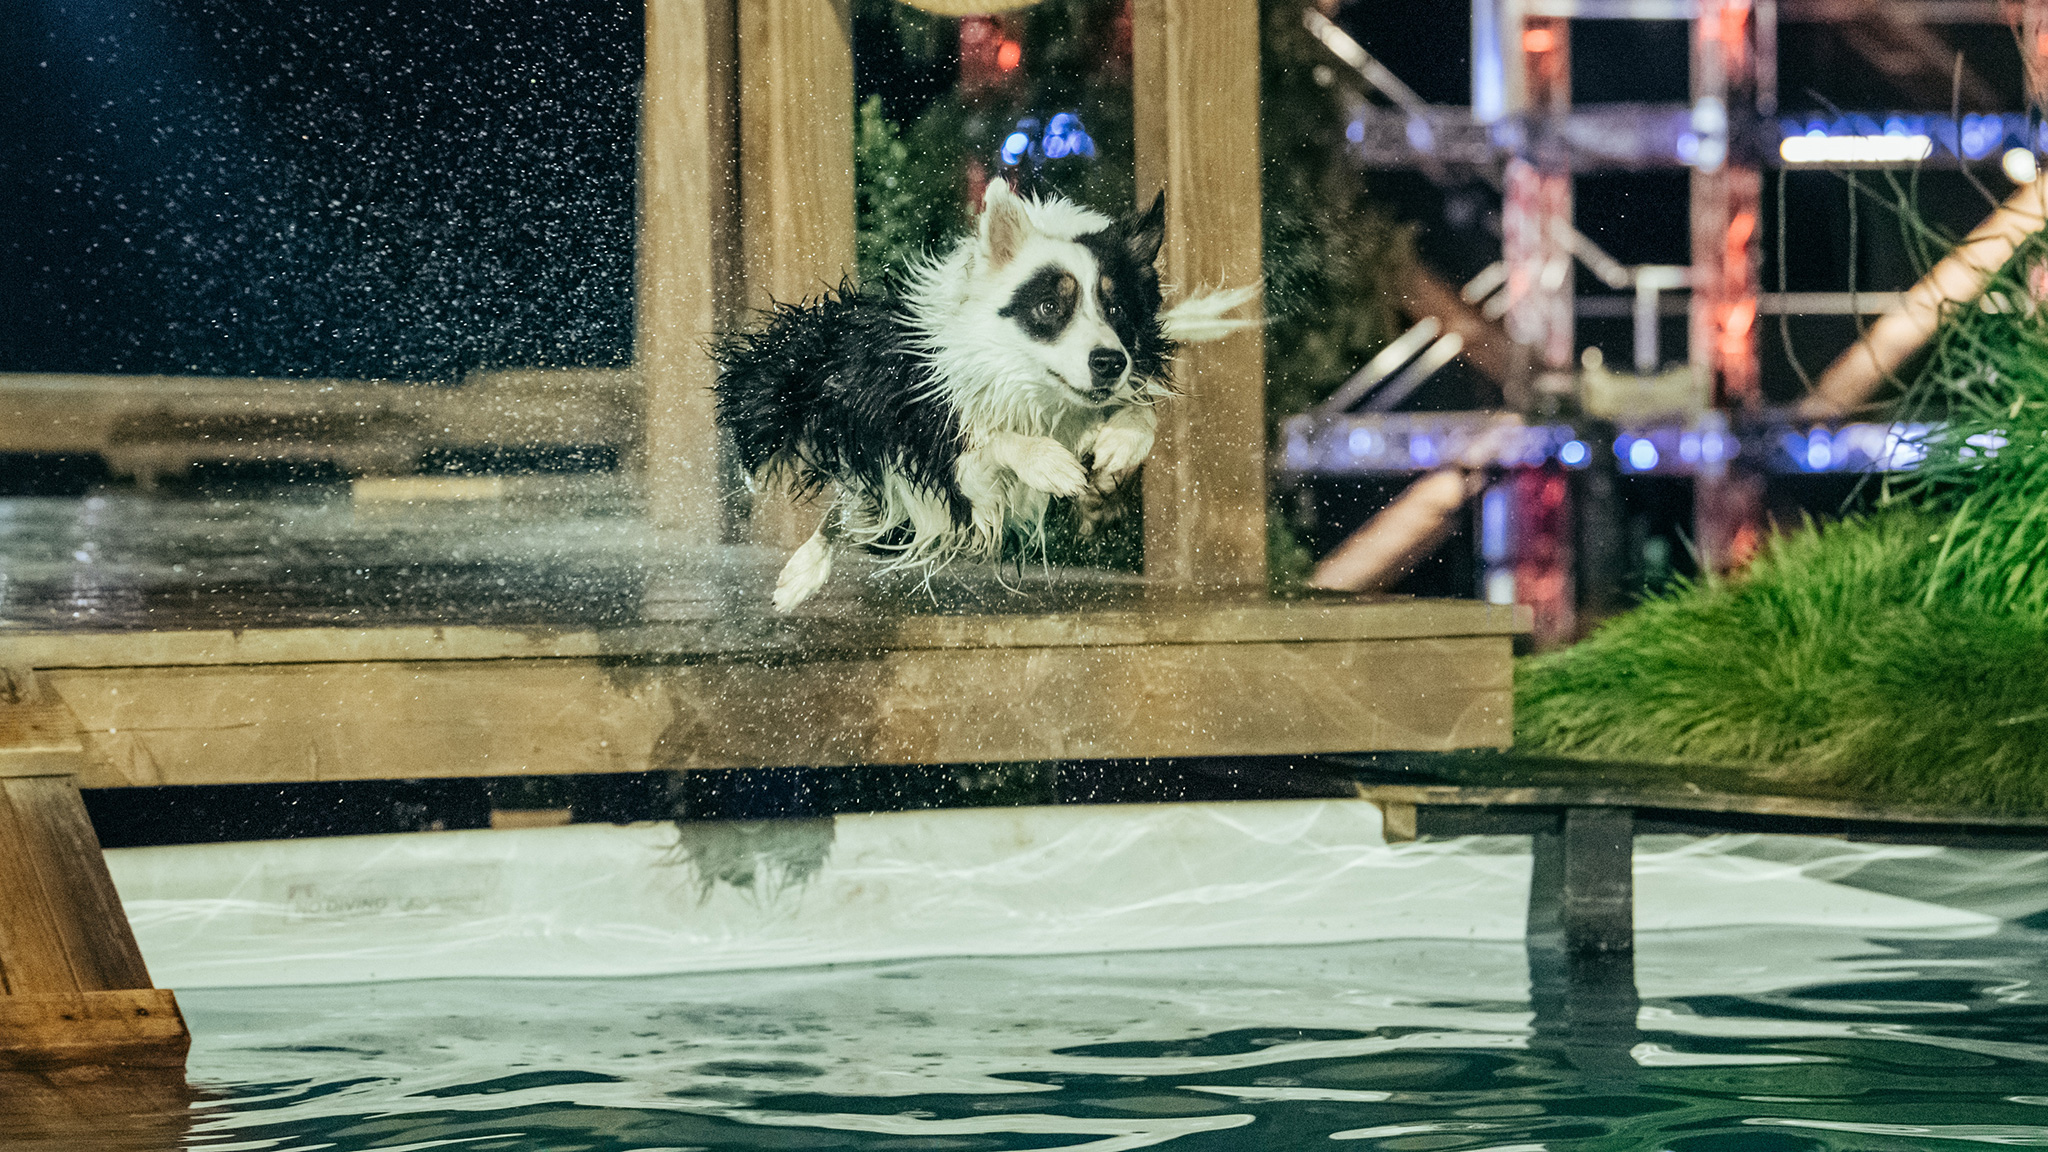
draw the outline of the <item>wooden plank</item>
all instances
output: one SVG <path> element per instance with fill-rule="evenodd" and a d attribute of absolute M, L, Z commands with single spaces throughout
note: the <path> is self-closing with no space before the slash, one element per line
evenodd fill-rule
<path fill-rule="evenodd" d="M 80 782 L 90 787 L 603 772 L 805 764 L 988 762 L 1055 758 L 1229 755 L 1506 746 L 1511 736 L 1510 641 L 1505 635 L 1430 639 L 933 649 L 669 663 L 585 659 L 56 670 L 45 678 L 80 718 L 89 765 Z"/>
<path fill-rule="evenodd" d="M 855 199 L 852 157 L 854 99 L 850 12 L 846 0 L 747 0 L 739 9 L 739 111 L 742 244 L 747 305 L 758 310 L 774 301 L 795 302 L 836 287 L 855 267 Z M 813 500 L 800 506 L 780 492 L 767 492 L 755 499 L 747 534 L 754 542 L 792 548 L 814 532 L 823 509 Z"/>
<path fill-rule="evenodd" d="M 655 753 L 654 767 L 699 768 L 759 764 L 927 763 L 1308 753 L 1364 747 L 1499 747 L 1508 743 L 1511 690 L 1502 639 L 1070 649 L 996 649 L 899 654 L 826 666 L 693 669 Z"/>
<path fill-rule="evenodd" d="M 94 633 L 0 632 L 0 665 L 42 669 L 579 658 L 647 659 L 696 658 L 852 647 L 870 648 L 1047 647 L 1113 644 L 1204 644 L 1298 640 L 1380 640 L 1502 635 L 1528 631 L 1527 609 L 1464 600 L 1315 600 L 1232 605 L 1159 598 L 1143 609 L 1055 613 L 901 615 L 850 606 L 844 614 L 821 617 L 748 619 L 731 613 L 698 621 L 604 631 L 470 627 L 316 628 Z"/>
<path fill-rule="evenodd" d="M 222 666 L 198 668 L 80 670 L 50 673 L 48 682 L 78 713 L 89 765 L 78 781 L 85 787 L 638 771 L 644 769 L 668 708 L 662 693 L 615 684 L 612 667 L 594 660 Z"/>
<path fill-rule="evenodd" d="M 150 1067 L 182 1065 L 191 1040 L 173 994 L 169 990 L 144 988 L 47 995 L 17 995 L 0 997 L 0 1068 L 15 1070 L 84 1063 Z"/>
<path fill-rule="evenodd" d="M 641 460 L 650 519 L 662 526 L 690 530 L 715 540 L 722 533 L 720 448 L 712 412 L 713 365 L 705 350 L 706 340 L 738 316 L 738 247 L 734 14 L 731 0 L 647 0 L 645 11 L 645 80 L 642 88 L 636 305 L 636 361 L 645 383 L 645 433 Z"/>
<path fill-rule="evenodd" d="M 1164 187 L 1167 194 L 1167 230 L 1161 261 L 1164 281 L 1181 291 L 1252 284 L 1261 276 L 1258 5 L 1252 0 L 1137 0 L 1133 10 L 1134 121 L 1139 200 Z M 1162 406 L 1158 443 L 1143 472 L 1146 574 L 1181 585 L 1263 586 L 1266 578 L 1266 520 L 1263 332 L 1256 327 L 1212 344 L 1193 345 L 1181 353 L 1175 374 L 1187 394 Z"/>
<path fill-rule="evenodd" d="M 6 804 L 10 838 L 18 845 L 19 856 L 33 869 L 34 883 L 0 887 L 9 903 L 17 903 L 30 892 L 39 893 L 54 929 L 54 943 L 64 957 L 67 976 L 45 984 L 16 980 L 10 967 L 8 983 L 11 993 L 148 989 L 150 978 L 76 785 L 68 775 L 0 780 L 0 794 Z"/>
<path fill-rule="evenodd" d="M 1782 817 L 1858 823 L 1941 825 L 1960 829 L 2019 829 L 2048 828 L 2048 814 L 2004 814 L 1973 809 L 1886 805 L 1821 797 L 1626 788 L 1599 784 L 1492 788 L 1445 785 L 1360 784 L 1359 796 L 1377 802 L 1449 807 L 1552 808 L 1583 806 Z"/>
<path fill-rule="evenodd" d="M 0 981 L 9 995 L 147 988 L 149 979 L 75 784 L 69 776 L 0 779 Z"/>
<path fill-rule="evenodd" d="M 10 996 L 37 993 L 78 992 L 82 987 L 65 949 L 53 895 L 45 884 L 38 858 L 38 845 L 29 841 L 29 819 L 16 808 L 13 787 L 26 782 L 19 779 L 0 780 L 0 991 Z"/>
<path fill-rule="evenodd" d="M 1373 602 L 1267 602 L 1239 607 L 1202 606 L 1195 601 L 1180 609 L 1168 598 L 1160 598 L 1145 610 L 1078 614 L 962 617 L 934 615 L 906 618 L 896 631 L 892 647 L 1033 646 L 1123 644 L 1160 644 L 1432 638 L 1471 635 L 1501 635 L 1527 631 L 1527 608 L 1486 604 L 1478 601 L 1408 600 Z"/>
<path fill-rule="evenodd" d="M 0 452 L 101 453 L 117 475 L 178 473 L 197 460 L 330 460 L 351 468 L 375 465 L 383 471 L 411 471 L 424 448 L 559 443 L 626 449 L 638 436 L 641 406 L 635 374 L 613 369 L 501 371 L 469 374 L 456 388 L 381 381 L 0 373 Z"/>

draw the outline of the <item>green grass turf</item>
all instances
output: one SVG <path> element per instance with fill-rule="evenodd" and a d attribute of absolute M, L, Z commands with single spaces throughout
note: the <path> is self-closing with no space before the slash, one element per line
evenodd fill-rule
<path fill-rule="evenodd" d="M 1780 538 L 1738 578 L 1684 586 L 1611 623 L 1573 649 L 1523 660 L 1517 674 L 1517 750 L 1644 765 L 1713 764 L 1747 769 L 1759 788 L 1821 785 L 1891 802 L 1983 807 L 2006 812 L 2048 809 L 2048 630 L 2017 614 L 1924 603 L 1923 591 L 1941 539 L 1939 520 L 1907 509 Z"/>
<path fill-rule="evenodd" d="M 2003 309 L 1958 308 L 1943 328 L 1927 368 L 1897 404 L 1900 419 L 1943 421 L 1947 431 L 1926 440 L 1927 460 L 1874 515 L 1782 535 L 1739 575 L 1683 585 L 1607 625 L 1573 649 L 1523 660 L 1516 677 L 1518 751 L 1655 765 L 1710 764 L 1743 767 L 1761 790 L 1799 784 L 1849 790 L 1873 800 L 2022 812 L 2048 810 L 2048 308 L 2029 309 L 2025 269 L 2048 262 L 2048 239 L 2035 237 L 1991 286 Z"/>

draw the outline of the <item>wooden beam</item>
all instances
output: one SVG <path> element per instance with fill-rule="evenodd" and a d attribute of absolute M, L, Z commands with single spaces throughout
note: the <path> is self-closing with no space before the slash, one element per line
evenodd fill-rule
<path fill-rule="evenodd" d="M 1530 938 L 1554 937 L 1557 945 L 1569 952 L 1627 953 L 1633 950 L 1632 874 L 1633 812 L 1630 808 L 1573 806 L 1564 811 L 1556 830 L 1538 833 L 1533 842 L 1532 880 L 1527 931 Z"/>
<path fill-rule="evenodd" d="M 833 653 L 797 660 L 751 658 L 628 664 L 602 659 L 519 660 L 85 669 L 50 672 L 49 681 L 77 711 L 87 750 L 86 784 L 100 787 L 629 772 L 798 764 L 821 766 L 1503 747 L 1511 742 L 1511 640 L 1500 635 L 1415 640 L 1077 645 Z"/>
<path fill-rule="evenodd" d="M 1263 642 L 1394 640 L 1507 635 L 1529 629 L 1523 610 L 1466 600 L 1356 600 L 1345 598 L 1281 603 L 1174 601 L 1120 596 L 1125 607 L 984 614 L 939 613 L 853 602 L 844 615 L 818 614 L 772 624 L 725 610 L 734 587 L 750 587 L 773 575 L 773 566 L 760 566 L 732 585 L 702 592 L 702 617 L 601 631 L 528 627 L 402 625 L 359 628 L 256 628 L 221 630 L 0 632 L 0 667 L 45 670 L 295 664 L 463 662 L 607 657 L 630 661 L 731 659 L 782 660 L 825 652 L 911 650 L 942 648 L 1216 644 Z M 77 755 L 77 719 L 59 705 L 36 725 Z"/>
<path fill-rule="evenodd" d="M 739 117 L 743 263 L 748 307 L 760 309 L 775 301 L 796 302 L 835 287 L 855 266 L 854 101 L 850 16 L 847 0 L 746 0 L 739 13 Z M 754 542 L 794 547 L 815 530 L 821 510 L 812 502 L 799 508 L 783 493 L 770 492 L 755 500 L 748 535 Z"/>
<path fill-rule="evenodd" d="M 43 679 L 17 667 L 0 678 L 0 1070 L 29 1069 L 80 1063 L 181 1064 L 190 1040 L 170 992 L 153 988 L 72 775 L 85 764 L 78 719 L 47 693 Z"/>
<path fill-rule="evenodd" d="M 641 105 L 638 251 L 636 273 L 636 359 L 644 381 L 645 411 L 642 469 L 650 518 L 660 525 L 689 530 L 716 541 L 721 534 L 721 463 L 710 388 L 716 371 L 704 349 L 706 339 L 736 318 L 738 261 L 733 0 L 645 0 L 645 74 Z"/>
<path fill-rule="evenodd" d="M 149 978 L 75 785 L 69 775 L 0 778 L 0 981 L 9 995 L 54 994 L 149 988 Z"/>
<path fill-rule="evenodd" d="M 1167 193 L 1167 229 L 1161 260 L 1165 283 L 1180 291 L 1251 284 L 1261 277 L 1259 7 L 1255 0 L 1136 0 L 1134 8 L 1134 108 L 1137 186 L 1141 203 L 1162 187 Z M 1263 586 L 1266 576 L 1264 333 L 1255 327 L 1214 343 L 1191 346 L 1181 353 L 1175 374 L 1186 395 L 1162 405 L 1158 443 L 1143 471 L 1146 574 L 1168 584 L 1187 586 Z"/>
<path fill-rule="evenodd" d="M 1878 803 L 1832 795 L 1734 790 L 1757 778 L 1737 769 L 1707 769 L 1727 777 L 1710 789 L 1701 789 L 1692 780 L 1702 769 L 1684 765 L 1676 783 L 1645 786 L 1615 781 L 1609 765 L 1595 761 L 1555 761 L 1542 778 L 1563 781 L 1577 775 L 1581 781 L 1500 786 L 1359 784 L 1358 796 L 1382 805 L 1406 804 L 1430 814 L 1461 810 L 1498 816 L 1509 812 L 1577 807 L 1624 808 L 1644 813 L 1698 813 L 1700 825 L 1754 830 L 1761 819 L 1792 825 L 1822 823 L 1866 827 L 1881 825 L 1925 828 L 1932 837 L 1958 831 L 1984 835 L 2026 832 L 2048 834 L 2048 814 L 2016 814 L 1977 809 Z M 1768 778 L 1759 787 L 1791 789 L 1783 779 Z M 1490 761 L 1485 769 L 1490 775 L 1497 771 Z M 1426 831 L 1429 821 L 1418 818 Z"/>

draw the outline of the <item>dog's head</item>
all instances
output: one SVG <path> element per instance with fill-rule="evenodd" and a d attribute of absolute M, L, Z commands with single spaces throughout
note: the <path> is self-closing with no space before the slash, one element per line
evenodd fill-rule
<path fill-rule="evenodd" d="M 960 301 L 958 335 L 975 353 L 1011 364 L 1005 384 L 1037 392 L 1041 403 L 1052 400 L 1073 407 L 1105 407 L 1156 395 L 1162 390 L 1171 347 L 1160 331 L 1161 291 L 1154 263 L 1164 235 L 1163 193 L 1147 211 L 1118 222 L 1060 199 L 1026 200 L 1001 181 L 989 182 Z"/>

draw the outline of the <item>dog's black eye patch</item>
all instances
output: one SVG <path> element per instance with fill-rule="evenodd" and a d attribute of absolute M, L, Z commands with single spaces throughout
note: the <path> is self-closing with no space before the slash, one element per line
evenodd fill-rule
<path fill-rule="evenodd" d="M 1104 316 L 1132 358 L 1134 374 L 1149 378 L 1164 374 L 1169 348 L 1159 332 L 1157 319 L 1161 304 L 1158 273 L 1152 262 L 1134 260 L 1128 225 L 1074 238 L 1095 257 L 1100 278 L 1098 288 Z"/>
<path fill-rule="evenodd" d="M 1045 342 L 1054 342 L 1066 328 L 1074 313 L 1079 294 L 1079 284 L 1071 274 L 1055 265 L 1048 265 L 1034 272 L 1018 289 L 999 314 L 1017 323 L 1032 338 Z"/>

